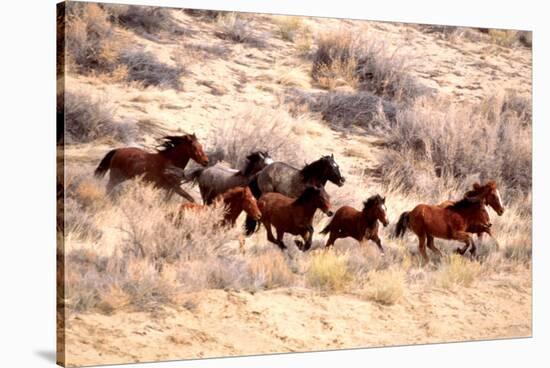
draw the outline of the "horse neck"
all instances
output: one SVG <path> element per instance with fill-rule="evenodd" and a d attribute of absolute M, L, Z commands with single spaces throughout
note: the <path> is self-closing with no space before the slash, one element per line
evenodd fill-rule
<path fill-rule="evenodd" d="M 185 168 L 190 159 L 187 153 L 177 152 L 180 150 L 174 149 L 169 149 L 169 150 L 162 152 L 158 154 L 170 161 L 176 166 L 181 168 Z"/>
<path fill-rule="evenodd" d="M 227 212 L 225 216 L 226 220 L 228 220 L 232 222 L 234 222 L 239 215 L 243 210 L 243 205 L 241 201 L 230 197 L 228 198 L 224 198 L 224 204 L 226 208 Z"/>
<path fill-rule="evenodd" d="M 454 210 L 459 214 L 468 222 L 475 222 L 475 221 L 483 216 L 482 212 L 483 212 L 485 207 L 485 203 L 486 202 L 482 201 L 480 202 L 471 204 L 470 206 Z"/>
<path fill-rule="evenodd" d="M 294 204 L 294 206 L 300 210 L 304 218 L 309 219 L 313 218 L 315 212 L 318 208 L 309 201 L 308 202 L 301 204 Z"/>
<path fill-rule="evenodd" d="M 372 228 L 375 224 L 378 219 L 377 218 L 371 210 L 366 210 L 368 211 L 363 210 L 362 213 L 361 220 L 365 227 L 370 228 Z"/>

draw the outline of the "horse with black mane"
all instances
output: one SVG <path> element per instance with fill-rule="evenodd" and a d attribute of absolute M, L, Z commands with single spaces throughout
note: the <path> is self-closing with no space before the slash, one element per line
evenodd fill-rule
<path fill-rule="evenodd" d="M 488 193 L 486 197 L 486 204 L 489 206 L 500 216 L 504 213 L 504 209 L 499 191 L 496 187 L 496 181 L 490 181 L 484 185 L 477 183 L 473 183 L 473 189 L 465 193 L 464 197 L 475 197 L 483 194 L 484 191 Z M 469 225 L 467 232 L 477 234 L 478 240 L 482 240 L 483 233 L 487 233 L 494 241 L 498 251 L 499 247 L 498 241 L 494 237 L 491 230 L 492 225 L 488 211 L 484 208 L 477 215 L 477 219 L 474 219 L 473 223 Z M 456 201 L 448 200 L 439 204 L 440 207 L 447 207 L 456 203 Z"/>
<path fill-rule="evenodd" d="M 378 194 L 370 197 L 364 202 L 362 212 L 350 206 L 343 206 L 338 209 L 330 222 L 321 232 L 321 234 L 330 234 L 325 247 L 327 248 L 333 245 L 337 239 L 342 238 L 351 237 L 362 243 L 366 240 L 371 240 L 376 243 L 381 253 L 384 254 L 384 250 L 380 239 L 378 235 L 379 221 L 386 227 L 389 223 L 386 210 L 385 199 Z"/>
<path fill-rule="evenodd" d="M 267 239 L 278 246 L 282 250 L 286 249 L 283 239 L 285 233 L 289 233 L 293 235 L 299 235 L 303 238 L 304 242 L 296 240 L 295 242 L 299 249 L 303 251 L 307 251 L 311 245 L 314 230 L 312 225 L 313 217 L 318 208 L 330 217 L 333 213 L 330 209 L 330 201 L 328 195 L 323 187 L 309 186 L 296 198 L 292 198 L 279 193 L 271 192 L 263 194 L 258 201 L 258 206 L 261 212 L 261 222 L 265 226 L 267 234 Z M 276 239 L 273 235 L 271 226 L 275 227 L 277 235 Z"/>
<path fill-rule="evenodd" d="M 168 190 L 168 196 L 175 192 L 193 203 L 194 198 L 180 187 L 181 179 L 175 172 L 183 170 L 189 161 L 191 159 L 204 166 L 208 165 L 208 158 L 194 133 L 181 136 L 166 136 L 162 138 L 162 142 L 157 148 L 157 152 L 151 153 L 139 148 L 133 147 L 120 148 L 109 151 L 101 161 L 95 172 L 95 177 L 103 177 L 108 170 L 110 170 L 109 181 L 107 185 L 107 193 L 111 192 L 115 186 L 129 179 L 143 175 L 143 180 L 153 183 L 156 187 Z"/>
<path fill-rule="evenodd" d="M 231 169 L 219 164 L 205 168 L 196 168 L 185 174 L 185 181 L 193 181 L 193 183 L 198 183 L 202 199 L 204 204 L 211 204 L 214 198 L 232 188 L 240 186 L 247 186 L 253 176 L 268 165 L 274 162 L 267 151 L 257 151 L 247 155 L 244 167 L 240 170 Z"/>
<path fill-rule="evenodd" d="M 470 246 L 470 252 L 474 257 L 476 253 L 476 246 L 472 236 L 470 235 L 469 230 L 485 232 L 490 228 L 479 221 L 485 217 L 485 207 L 488 203 L 501 215 L 504 211 L 495 181 L 491 181 L 484 185 L 476 185 L 473 191 L 469 192 L 460 200 L 447 206 L 419 204 L 412 211 L 402 213 L 396 226 L 395 233 L 396 237 L 402 237 L 408 229 L 412 230 L 417 236 L 419 240 L 419 251 L 425 263 L 429 262 L 426 250 L 426 246 L 441 257 L 441 251 L 434 246 L 434 238 L 462 241 L 465 247 L 455 250 L 460 254 L 464 254 Z"/>
<path fill-rule="evenodd" d="M 263 193 L 273 192 L 281 194 L 288 197 L 297 198 L 310 186 L 315 186 L 324 187 L 328 180 L 338 186 L 342 187 L 346 179 L 341 175 L 338 164 L 335 162 L 333 154 L 329 156 L 324 156 L 314 162 L 305 165 L 302 169 L 298 169 L 288 164 L 281 162 L 275 162 L 269 165 L 255 175 L 250 182 L 251 189 L 256 198 L 260 198 Z M 248 217 L 245 224 L 246 234 L 249 235 L 255 231 L 257 222 Z"/>

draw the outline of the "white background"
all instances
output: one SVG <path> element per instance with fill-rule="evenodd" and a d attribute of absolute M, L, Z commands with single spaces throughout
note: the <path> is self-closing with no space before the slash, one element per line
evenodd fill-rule
<path fill-rule="evenodd" d="M 23 1 L 3 2 L 0 11 L 0 77 L 0 257 L 0 367 L 46 367 L 54 365 L 55 337 L 55 20 L 55 0 Z M 550 79 L 548 11 L 534 1 L 419 1 L 366 1 L 272 0 L 254 1 L 239 0 L 225 1 L 204 0 L 141 1 L 133 0 L 132 3 L 308 15 L 459 25 L 527 29 L 533 30 L 534 80 L 533 86 L 534 116 L 534 312 L 533 339 L 446 344 L 330 352 L 281 355 L 148 364 L 147 367 L 298 367 L 309 365 L 318 367 L 413 366 L 432 367 L 495 366 L 499 367 L 546 366 L 549 352 L 549 270 L 548 243 L 544 241 L 548 223 L 544 211 L 549 209 L 548 178 Z"/>

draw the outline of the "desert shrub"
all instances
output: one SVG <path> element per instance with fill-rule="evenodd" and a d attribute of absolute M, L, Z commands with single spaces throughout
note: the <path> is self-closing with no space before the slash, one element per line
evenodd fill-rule
<path fill-rule="evenodd" d="M 492 42 L 501 46 L 507 47 L 511 47 L 515 46 L 519 42 L 518 37 L 518 32 L 514 30 L 488 29 L 488 33 L 490 38 Z"/>
<path fill-rule="evenodd" d="M 531 181 L 531 122 L 526 120 L 527 114 L 518 114 L 505 104 L 506 98 L 496 98 L 491 100 L 489 110 L 484 103 L 476 106 L 466 105 L 443 105 L 433 100 L 420 100 L 411 108 L 398 111 L 394 123 L 387 122 L 388 130 L 383 134 L 388 147 L 398 153 L 385 155 L 385 161 L 380 166 L 387 174 L 383 175 L 388 183 L 395 180 L 397 175 L 413 177 L 417 185 L 409 179 L 409 184 L 404 185 L 404 189 L 414 189 L 426 184 L 424 180 L 418 180 L 418 176 L 430 176 L 437 180 L 463 180 L 472 175 L 477 175 L 483 181 L 490 179 L 500 180 L 508 195 L 524 194 L 530 191 Z"/>
<path fill-rule="evenodd" d="M 278 16 L 274 18 L 275 24 L 277 28 L 278 33 L 281 38 L 286 41 L 293 41 L 298 33 L 302 30 L 304 26 L 301 18 L 296 16 Z"/>
<path fill-rule="evenodd" d="M 367 283 L 366 296 L 370 299 L 381 304 L 388 305 L 393 305 L 401 299 L 404 293 L 405 276 L 403 271 L 392 268 L 380 271 L 373 271 L 369 273 Z"/>
<path fill-rule="evenodd" d="M 106 101 L 102 99 L 97 99 L 87 94 L 78 92 L 66 92 L 64 101 L 65 123 L 65 142 L 69 143 L 88 142 L 101 138 L 113 138 L 122 141 L 129 141 L 134 138 L 136 131 L 136 127 L 131 122 L 116 122 L 114 119 L 114 107 Z"/>
<path fill-rule="evenodd" d="M 321 251 L 311 255 L 309 266 L 306 273 L 306 281 L 308 286 L 325 291 L 333 291 L 337 292 L 345 290 L 352 278 L 347 266 L 347 260 L 345 255 L 338 255 L 332 251 Z"/>
<path fill-rule="evenodd" d="M 224 121 L 217 125 L 211 140 L 213 149 L 223 152 L 223 159 L 233 167 L 241 167 L 247 155 L 251 152 L 258 150 L 267 150 L 275 161 L 282 161 L 302 166 L 305 158 L 304 149 L 299 138 L 293 131 L 293 127 L 300 123 L 299 119 L 294 118 L 286 111 L 282 109 L 264 109 L 258 108 L 250 109 L 246 108 L 229 121 Z"/>
<path fill-rule="evenodd" d="M 455 285 L 469 287 L 479 276 L 481 269 L 481 264 L 461 255 L 453 254 L 443 261 L 439 269 L 434 276 L 437 285 L 446 289 L 452 289 Z"/>
<path fill-rule="evenodd" d="M 99 4 L 71 2 L 66 4 L 66 35 L 67 63 L 70 67 L 74 67 L 77 71 L 87 73 L 92 71 L 111 72 L 116 66 L 119 47 L 115 38 L 113 25 L 109 20 L 109 15 Z"/>
<path fill-rule="evenodd" d="M 219 30 L 216 34 L 219 38 L 233 41 L 239 43 L 246 43 L 251 45 L 260 46 L 263 44 L 262 40 L 255 36 L 250 20 L 245 19 L 243 16 L 236 13 L 228 13 L 218 16 L 217 21 Z"/>
<path fill-rule="evenodd" d="M 277 249 L 269 249 L 269 250 L 250 258 L 250 266 L 254 281 L 255 288 L 260 289 L 269 289 L 279 287 L 291 286 L 295 281 L 295 276 L 290 269 L 282 253 Z"/>
<path fill-rule="evenodd" d="M 168 8 L 132 5 L 108 5 L 107 7 L 113 15 L 122 26 L 136 30 L 139 32 L 145 32 L 149 34 L 156 34 L 162 31 L 166 31 L 175 34 L 180 34 L 184 32 L 174 21 L 171 14 L 173 10 Z"/>
<path fill-rule="evenodd" d="M 346 30 L 326 32 L 317 41 L 318 48 L 313 58 L 312 77 L 325 87 L 332 88 L 338 85 L 337 79 L 342 79 L 353 87 L 357 86 L 359 89 L 370 91 L 378 95 L 398 100 L 409 100 L 426 93 L 427 89 L 421 85 L 409 74 L 406 56 L 395 53 L 391 54 L 387 51 L 384 44 L 366 38 Z"/>
<path fill-rule="evenodd" d="M 184 12 L 190 16 L 199 17 L 206 20 L 215 20 L 220 16 L 224 14 L 226 14 L 226 12 L 214 10 L 189 9 L 184 9 Z"/>
<path fill-rule="evenodd" d="M 169 87 L 177 89 L 181 88 L 181 77 L 184 73 L 184 68 L 178 65 L 172 66 L 164 63 L 158 60 L 156 56 L 150 52 L 141 50 L 131 50 L 127 49 L 122 52 L 119 60 L 127 66 L 127 77 L 128 81 L 135 81 L 143 84 L 144 87 L 153 86 Z"/>

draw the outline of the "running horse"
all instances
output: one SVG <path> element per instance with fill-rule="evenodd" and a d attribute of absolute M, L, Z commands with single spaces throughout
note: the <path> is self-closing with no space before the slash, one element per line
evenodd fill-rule
<path fill-rule="evenodd" d="M 499 215 L 503 215 L 504 209 L 499 192 L 495 181 L 490 181 L 484 185 L 474 184 L 474 190 L 469 192 L 460 200 L 446 206 L 422 204 L 417 205 L 413 210 L 402 213 L 396 225 L 395 236 L 402 237 L 409 228 L 417 235 L 419 242 L 419 251 L 425 264 L 429 262 L 426 246 L 432 251 L 442 257 L 441 251 L 434 244 L 434 238 L 460 241 L 464 243 L 463 247 L 456 250 L 462 256 L 469 248 L 473 257 L 476 253 L 476 245 L 470 232 L 487 232 L 490 225 L 481 223 L 479 219 L 484 219 L 486 212 L 485 206 L 490 205 Z"/>
<path fill-rule="evenodd" d="M 174 192 L 194 203 L 194 198 L 180 187 L 181 177 L 177 172 L 182 171 L 191 159 L 203 166 L 208 165 L 208 158 L 194 133 L 181 136 L 166 136 L 162 138 L 162 142 L 157 148 L 157 152 L 151 153 L 135 147 L 113 149 L 106 154 L 95 171 L 95 176 L 101 178 L 110 170 L 109 181 L 107 185 L 107 192 L 110 193 L 114 187 L 127 180 L 142 175 L 144 180 L 152 183 L 157 187 L 167 190 L 168 199 Z"/>
<path fill-rule="evenodd" d="M 287 248 L 283 241 L 285 232 L 294 235 L 299 235 L 303 238 L 304 242 L 295 240 L 297 247 L 301 250 L 305 252 L 311 247 L 313 232 L 312 220 L 315 213 L 318 208 L 327 215 L 332 216 L 331 206 L 328 194 L 323 187 L 308 186 L 298 198 L 294 198 L 288 197 L 279 193 L 271 192 L 263 194 L 258 201 L 258 206 L 261 212 L 261 223 L 265 226 L 267 234 L 267 240 L 277 245 L 282 251 Z M 277 237 L 275 238 L 272 232 L 272 226 L 276 229 Z"/>
<path fill-rule="evenodd" d="M 218 195 L 211 203 L 218 203 L 222 202 L 224 206 L 224 216 L 221 225 L 234 227 L 237 219 L 243 211 L 256 220 L 261 220 L 261 213 L 255 198 L 248 187 L 236 187 L 228 190 L 222 194 Z M 195 203 L 185 203 L 180 206 L 180 213 L 185 210 L 203 211 L 207 209 L 208 205 L 202 205 Z"/>
<path fill-rule="evenodd" d="M 307 164 L 301 169 L 296 168 L 283 162 L 274 162 L 267 166 L 256 174 L 251 180 L 249 185 L 256 198 L 260 198 L 263 193 L 273 192 L 281 194 L 288 197 L 297 198 L 310 186 L 323 187 L 329 181 L 340 187 L 344 185 L 345 179 L 342 175 L 333 155 L 327 155 L 309 164 Z M 247 218 L 245 224 L 246 234 L 251 235 L 256 229 L 257 222 L 250 218 Z"/>
<path fill-rule="evenodd" d="M 361 243 L 367 240 L 371 240 L 375 243 L 382 254 L 384 254 L 384 250 L 379 235 L 378 237 L 379 223 L 380 221 L 385 228 L 389 223 L 385 203 L 385 199 L 378 194 L 375 194 L 363 202 L 363 210 L 359 211 L 350 206 L 343 206 L 338 209 L 330 222 L 320 233 L 323 234 L 330 234 L 326 244 L 325 248 L 332 246 L 337 239 L 342 238 L 351 237 Z"/>
<path fill-rule="evenodd" d="M 487 197 L 486 204 L 489 206 L 501 217 L 504 212 L 504 208 L 502 204 L 502 199 L 494 181 L 490 181 L 483 186 L 478 183 L 473 184 L 473 189 L 465 193 L 465 197 L 474 197 L 489 189 L 492 191 Z M 487 233 L 494 241 L 498 252 L 499 246 L 498 242 L 494 237 L 491 230 L 491 226 L 490 217 L 488 212 L 484 207 L 483 209 L 477 216 L 477 217 L 467 230 L 467 232 L 477 234 L 478 240 L 482 240 L 483 233 Z M 456 203 L 456 201 L 448 200 L 439 204 L 440 207 L 447 207 Z"/>

